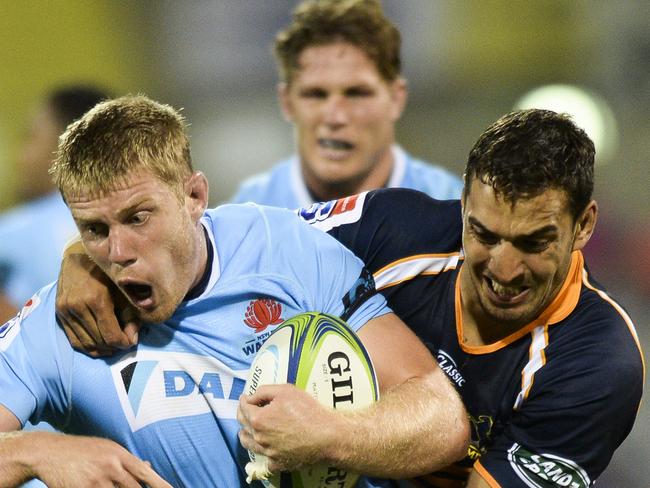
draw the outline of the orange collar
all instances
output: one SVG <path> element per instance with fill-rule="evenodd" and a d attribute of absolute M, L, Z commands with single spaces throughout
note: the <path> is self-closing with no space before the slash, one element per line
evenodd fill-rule
<path fill-rule="evenodd" d="M 530 332 L 538 326 L 555 324 L 567 317 L 574 309 L 579 299 L 582 282 L 582 272 L 584 264 L 584 259 L 581 251 L 573 251 L 570 267 L 565 280 L 558 294 L 545 310 L 533 321 L 510 335 L 494 343 L 480 346 L 468 346 L 463 343 L 463 330 L 461 304 L 460 276 L 462 272 L 462 266 L 457 278 L 455 289 L 455 311 L 457 335 L 459 344 L 465 352 L 476 354 L 485 354 L 495 351 L 512 343 Z"/>

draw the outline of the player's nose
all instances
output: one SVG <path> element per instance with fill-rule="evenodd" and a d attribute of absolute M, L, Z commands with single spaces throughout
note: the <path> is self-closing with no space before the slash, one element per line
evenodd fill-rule
<path fill-rule="evenodd" d="M 517 280 L 523 273 L 523 263 L 521 257 L 521 253 L 510 242 L 503 241 L 493 247 L 490 251 L 490 257 L 488 265 L 488 269 L 494 279 L 504 285 L 511 284 Z"/>
<path fill-rule="evenodd" d="M 128 230 L 118 226 L 110 228 L 108 239 L 108 256 L 110 264 L 117 264 L 123 267 L 127 266 L 135 262 L 137 258 Z"/>
<path fill-rule="evenodd" d="M 325 123 L 330 126 L 339 126 L 347 124 L 349 120 L 349 117 L 347 105 L 345 98 L 337 95 L 329 96 L 324 104 L 323 109 L 323 118 Z"/>

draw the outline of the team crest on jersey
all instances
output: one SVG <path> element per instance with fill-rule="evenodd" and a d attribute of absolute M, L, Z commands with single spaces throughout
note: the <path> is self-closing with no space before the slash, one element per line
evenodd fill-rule
<path fill-rule="evenodd" d="M 215 358 L 174 351 L 136 351 L 127 355 L 111 366 L 111 373 L 122 409 L 132 431 L 136 431 L 158 421 L 209 413 L 221 418 L 235 419 L 238 400 L 243 391 L 248 370 L 233 370 Z"/>
<path fill-rule="evenodd" d="M 487 445 L 491 443 L 492 433 L 494 422 L 493 418 L 488 415 L 482 415 L 474 416 L 470 415 L 469 417 L 471 430 L 471 436 L 470 445 L 468 449 L 468 457 L 475 460 L 481 457 L 487 450 L 486 444 Z"/>
<path fill-rule="evenodd" d="M 241 347 L 242 352 L 245 357 L 249 357 L 254 356 L 271 333 L 271 330 L 265 330 L 270 326 L 277 326 L 285 320 L 282 316 L 282 304 L 270 298 L 260 298 L 250 302 L 245 313 L 244 319 L 244 323 L 253 329 L 255 333 L 253 337 L 245 341 Z"/>
<path fill-rule="evenodd" d="M 589 477 L 585 471 L 573 461 L 550 454 L 533 454 L 515 442 L 508 452 L 508 459 L 513 470 L 526 485 L 532 488 L 550 488 L 559 486 L 569 488 L 588 488 L 591 482 Z"/>
<path fill-rule="evenodd" d="M 334 228 L 344 224 L 355 222 L 360 219 L 367 191 L 359 194 L 337 200 L 333 200 L 325 202 L 315 203 L 306 208 L 298 209 L 297 214 L 304 220 L 311 225 L 324 231 L 328 231 Z"/>
<path fill-rule="evenodd" d="M 282 305 L 273 299 L 267 298 L 260 298 L 250 302 L 245 313 L 244 323 L 254 329 L 255 333 L 263 332 L 268 326 L 278 325 L 285 320 L 281 317 L 282 311 Z"/>

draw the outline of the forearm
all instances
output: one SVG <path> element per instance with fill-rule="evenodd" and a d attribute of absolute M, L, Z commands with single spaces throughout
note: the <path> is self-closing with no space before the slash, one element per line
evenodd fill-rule
<path fill-rule="evenodd" d="M 381 400 L 366 410 L 336 415 L 337 421 L 330 432 L 329 447 L 324 450 L 327 462 L 347 470 L 379 477 L 396 478 L 407 478 L 432 472 L 466 456 L 469 437 L 469 427 L 465 410 L 457 393 L 445 378 L 442 382 L 435 375 L 445 374 L 438 370 L 427 377 L 412 379 L 384 394 Z"/>
<path fill-rule="evenodd" d="M 17 431 L 13 432 L 6 432 L 0 433 L 0 488 L 7 488 L 19 486 L 23 483 L 35 477 L 34 471 L 32 467 L 32 462 L 30 458 L 34 455 L 38 445 L 37 438 L 41 433 L 35 432 L 28 432 Z"/>

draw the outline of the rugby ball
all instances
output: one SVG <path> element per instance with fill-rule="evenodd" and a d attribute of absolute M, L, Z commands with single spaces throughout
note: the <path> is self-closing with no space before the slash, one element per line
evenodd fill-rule
<path fill-rule="evenodd" d="M 341 319 L 327 314 L 307 312 L 295 316 L 280 324 L 264 343 L 254 358 L 244 390 L 249 395 L 253 394 L 260 385 L 290 383 L 307 392 L 322 404 L 335 409 L 350 410 L 366 407 L 378 400 L 379 392 L 376 377 L 370 358 L 355 332 Z M 350 488 L 355 486 L 359 476 L 331 466 L 315 466 L 294 472 L 268 475 L 265 457 L 249 451 L 250 462 L 246 468 L 249 479 L 260 479 L 267 488 L 303 487 L 324 488 L 333 487 Z"/>

